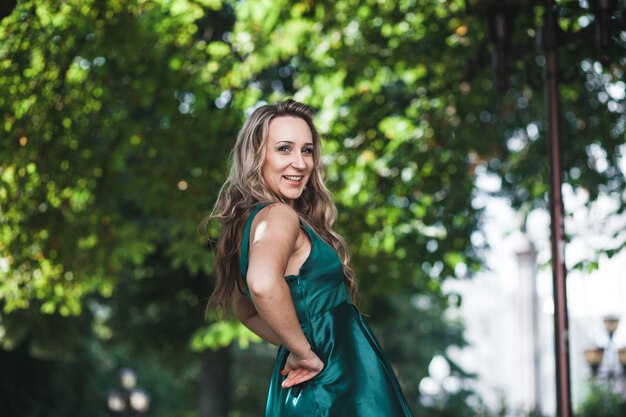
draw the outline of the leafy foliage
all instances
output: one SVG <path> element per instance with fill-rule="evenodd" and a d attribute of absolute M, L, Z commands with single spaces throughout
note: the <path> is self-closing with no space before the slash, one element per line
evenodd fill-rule
<path fill-rule="evenodd" d="M 615 417 L 624 415 L 626 412 L 626 400 L 621 396 L 613 391 L 608 387 L 600 385 L 593 385 L 588 396 L 579 407 L 576 413 L 576 417 Z"/>
<path fill-rule="evenodd" d="M 208 209 L 217 189 L 205 186 L 223 179 L 224 158 L 206 164 L 206 155 L 224 155 L 232 142 L 210 139 L 235 134 L 234 118 L 211 113 L 212 103 L 195 97 L 215 96 L 214 87 L 201 78 L 210 76 L 204 64 L 205 55 L 197 46 L 195 20 L 205 14 L 199 4 L 180 2 L 178 14 L 175 7 L 167 20 L 159 17 L 168 12 L 166 2 L 139 2 L 125 7 L 115 2 L 96 1 L 71 4 L 23 2 L 3 23 L 3 54 L 5 68 L 2 73 L 3 97 L 0 105 L 5 116 L 2 170 L 2 248 L 9 280 L 3 280 L 0 292 L 7 310 L 27 307 L 31 300 L 44 299 L 44 312 L 59 310 L 63 315 L 80 314 L 82 295 L 96 291 L 106 297 L 112 294 L 124 265 L 138 265 L 161 244 L 174 265 L 183 265 L 196 274 L 210 269 L 211 257 L 196 229 L 203 208 Z"/>
<path fill-rule="evenodd" d="M 535 2 L 520 2 L 507 52 L 506 71 L 496 78 L 488 63 L 493 49 L 485 22 L 488 0 L 469 13 L 464 0 L 335 1 L 95 0 L 62 2 L 23 0 L 0 14 L 0 271 L 1 339 L 4 350 L 27 345 L 31 356 L 57 359 L 93 340 L 131 356 L 146 351 L 165 360 L 160 375 L 185 368 L 184 385 L 201 373 L 190 364 L 199 350 L 256 341 L 237 324 L 205 322 L 203 305 L 210 289 L 211 251 L 196 226 L 210 208 L 227 173 L 227 156 L 242 121 L 253 106 L 291 96 L 318 108 L 317 122 L 324 137 L 328 182 L 339 207 L 338 229 L 351 244 L 361 292 L 360 308 L 378 324 L 395 361 L 405 365 L 407 381 L 418 380 L 431 356 L 448 344 L 462 344 L 459 326 L 440 317 L 448 302 L 440 287 L 444 279 L 469 276 L 480 267 L 478 229 L 483 202 L 474 198 L 476 175 L 495 174 L 502 185 L 492 192 L 508 197 L 513 206 L 527 210 L 547 205 L 544 100 L 539 87 L 545 61 L 536 47 L 543 8 Z M 617 197 L 616 216 L 624 211 L 624 90 L 624 35 L 616 36 L 607 52 L 611 65 L 603 65 L 587 35 L 594 30 L 591 11 L 578 2 L 558 2 L 563 39 L 575 40 L 562 46 L 563 172 L 566 183 L 589 194 L 588 206 L 602 194 Z M 412 309 L 409 294 L 429 296 L 437 307 L 430 312 Z M 618 232 L 602 250 L 610 255 L 623 248 L 626 237 Z M 240 396 L 251 391 L 250 380 L 233 388 Z M 263 344 L 250 350 L 267 359 Z M 408 390 L 416 401 L 416 384 Z M 239 360 L 251 360 L 237 349 Z M 419 350 L 411 351 L 419 335 Z"/>

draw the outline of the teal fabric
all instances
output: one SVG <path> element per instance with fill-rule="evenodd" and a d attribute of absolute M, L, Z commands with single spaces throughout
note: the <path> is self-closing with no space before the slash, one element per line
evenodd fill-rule
<path fill-rule="evenodd" d="M 315 352 L 325 364 L 324 370 L 312 380 L 288 389 L 280 388 L 283 378 L 280 374 L 289 353 L 283 346 L 279 347 L 276 362 L 270 382 L 265 417 L 406 417 L 412 414 L 393 371 L 374 335 L 357 310 L 351 303 L 344 282 L 341 262 L 334 249 L 324 241 L 308 226 L 302 225 L 311 240 L 311 252 L 297 275 L 286 276 L 298 318 L 305 335 Z M 240 264 L 243 279 L 245 284 L 248 265 L 249 232 L 253 218 L 263 206 L 257 206 L 247 220 L 243 234 Z"/>

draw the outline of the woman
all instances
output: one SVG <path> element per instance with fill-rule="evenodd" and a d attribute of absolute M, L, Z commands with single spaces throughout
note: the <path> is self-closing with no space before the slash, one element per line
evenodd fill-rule
<path fill-rule="evenodd" d="M 264 105 L 253 112 L 240 131 L 235 146 L 230 174 L 221 191 L 212 214 L 204 221 L 217 220 L 222 223 L 216 254 L 216 286 L 210 302 L 222 310 L 231 310 L 243 324 L 267 341 L 280 346 L 270 384 L 265 416 L 332 417 L 379 417 L 412 416 L 393 371 L 371 331 L 350 301 L 355 292 L 354 276 L 348 265 L 349 253 L 346 243 L 332 228 L 337 212 L 322 179 L 321 148 L 320 137 L 312 121 L 312 110 L 304 104 L 289 100 L 272 105 Z"/>

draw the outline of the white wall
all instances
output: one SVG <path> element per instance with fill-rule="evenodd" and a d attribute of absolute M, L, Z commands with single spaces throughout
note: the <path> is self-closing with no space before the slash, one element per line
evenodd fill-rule
<path fill-rule="evenodd" d="M 459 313 L 463 317 L 466 327 L 465 335 L 470 345 L 462 350 L 452 349 L 448 353 L 468 371 L 477 373 L 478 377 L 475 387 L 491 409 L 498 410 L 504 398 L 511 414 L 531 411 L 536 401 L 544 415 L 554 415 L 556 409 L 552 283 L 550 266 L 549 215 L 544 211 L 534 211 L 528 218 L 527 235 L 537 248 L 538 270 L 535 274 L 533 290 L 532 270 L 520 268 L 516 253 L 524 244 L 525 238 L 519 230 L 520 219 L 503 200 L 490 199 L 486 205 L 483 233 L 490 248 L 486 255 L 486 269 L 472 279 L 447 280 L 445 291 L 460 293 L 463 300 Z M 594 344 L 603 345 L 607 339 L 602 319 L 606 314 L 616 314 L 623 320 L 614 337 L 615 345 L 626 347 L 626 252 L 611 259 L 601 258 L 598 269 L 590 273 L 569 270 L 567 281 L 568 305 L 570 325 L 570 354 L 572 385 L 572 399 L 575 406 L 585 398 L 590 370 L 584 359 L 584 349 Z M 609 243 L 605 235 L 612 228 L 624 226 L 619 224 L 607 225 L 603 221 L 612 208 L 610 201 L 605 201 L 591 210 L 583 208 L 585 196 L 576 195 L 565 190 L 566 208 L 575 213 L 566 223 L 566 233 L 574 237 L 566 247 L 566 261 L 569 267 L 580 260 L 591 258 L 595 248 Z M 537 328 L 533 330 L 532 317 L 532 293 L 535 293 Z M 534 364 L 534 350 L 539 364 L 538 369 Z"/>

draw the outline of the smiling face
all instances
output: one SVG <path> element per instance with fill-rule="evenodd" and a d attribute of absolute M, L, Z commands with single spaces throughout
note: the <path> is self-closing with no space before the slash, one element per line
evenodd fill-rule
<path fill-rule="evenodd" d="M 306 122 L 302 118 L 287 116 L 282 116 L 272 119 L 269 125 L 262 175 L 266 186 L 277 196 L 293 207 L 295 202 L 301 195 L 314 169 L 314 160 L 313 156 L 314 146 L 311 130 Z"/>

